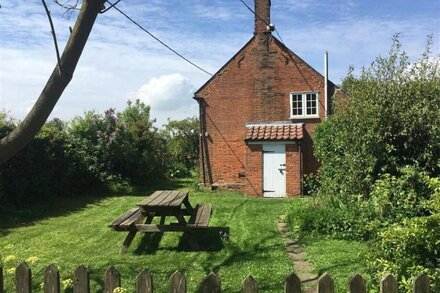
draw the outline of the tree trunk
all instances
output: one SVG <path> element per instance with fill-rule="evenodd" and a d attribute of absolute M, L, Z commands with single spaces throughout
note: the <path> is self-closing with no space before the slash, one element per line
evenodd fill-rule
<path fill-rule="evenodd" d="M 8 135 L 0 140 L 0 164 L 5 163 L 27 145 L 40 130 L 49 116 L 60 97 L 72 78 L 75 69 L 98 14 L 102 8 L 105 0 L 83 0 L 81 9 L 72 32 L 62 55 L 60 64 L 61 68 L 57 65 L 53 71 L 42 92 L 31 110 L 23 121 Z"/>

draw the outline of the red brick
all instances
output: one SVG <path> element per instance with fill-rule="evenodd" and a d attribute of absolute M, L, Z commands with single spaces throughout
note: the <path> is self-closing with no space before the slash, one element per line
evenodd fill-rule
<path fill-rule="evenodd" d="M 196 99 L 202 102 L 205 115 L 201 119 L 208 136 L 204 136 L 206 149 L 200 154 L 204 155 L 206 183 L 225 187 L 240 190 L 250 195 L 261 195 L 263 190 L 262 157 L 262 145 L 247 144 L 244 140 L 246 133 L 245 123 L 252 122 L 289 121 L 296 123 L 304 123 L 303 136 L 300 147 L 294 144 L 286 146 L 287 189 L 288 195 L 297 195 L 301 193 L 301 179 L 303 174 L 315 172 L 319 165 L 313 154 L 313 145 L 312 136 L 316 125 L 324 120 L 324 77 L 283 45 L 270 34 L 256 34 L 246 46 L 241 50 L 206 84 L 196 94 Z M 319 94 L 319 119 L 290 119 L 290 92 L 314 91 Z M 334 92 L 334 85 L 329 81 L 329 97 Z M 302 149 L 302 158 L 303 170 L 301 171 L 301 153 Z"/>

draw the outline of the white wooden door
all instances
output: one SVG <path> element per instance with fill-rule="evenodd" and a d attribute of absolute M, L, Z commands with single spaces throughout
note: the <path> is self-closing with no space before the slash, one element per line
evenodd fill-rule
<path fill-rule="evenodd" d="M 263 146 L 263 197 L 286 197 L 286 163 L 285 144 L 268 144 Z"/>

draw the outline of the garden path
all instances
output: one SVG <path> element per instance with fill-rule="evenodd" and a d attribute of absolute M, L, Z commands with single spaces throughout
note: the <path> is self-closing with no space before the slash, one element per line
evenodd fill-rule
<path fill-rule="evenodd" d="M 287 230 L 286 223 L 280 222 L 277 225 L 279 231 L 284 241 L 287 253 L 289 257 L 292 261 L 295 274 L 300 278 L 303 288 L 303 292 L 307 293 L 316 292 L 317 282 L 319 276 L 313 272 L 313 267 L 307 260 L 306 252 L 304 251 L 304 247 L 296 240 L 291 239 Z"/>

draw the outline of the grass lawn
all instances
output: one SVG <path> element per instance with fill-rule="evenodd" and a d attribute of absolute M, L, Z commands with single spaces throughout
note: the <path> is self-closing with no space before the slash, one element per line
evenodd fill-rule
<path fill-rule="evenodd" d="M 367 244 L 362 242 L 319 238 L 317 237 L 309 236 L 302 239 L 308 257 L 308 261 L 314 266 L 314 272 L 321 274 L 325 272 L 329 273 L 333 278 L 337 292 L 347 292 L 349 279 L 356 273 L 360 273 L 367 282 L 367 286 L 371 283 L 368 275 L 366 272 L 366 265 L 364 261 L 364 256 L 368 249 Z"/>
<path fill-rule="evenodd" d="M 307 257 L 307 261 L 311 263 L 314 267 L 314 272 L 320 275 L 326 272 L 330 274 L 334 280 L 336 292 L 347 292 L 349 279 L 356 273 L 360 273 L 367 282 L 367 286 L 371 283 L 367 271 L 365 260 L 365 256 L 369 248 L 366 242 L 338 240 L 315 235 L 306 235 L 299 240 L 304 246 Z M 309 200 L 309 198 L 294 198 L 288 212 L 295 213 L 294 207 L 301 205 L 301 202 Z M 292 235 L 293 239 L 298 236 Z"/>
<path fill-rule="evenodd" d="M 102 280 L 104 272 L 109 266 L 114 265 L 122 275 L 122 287 L 134 293 L 135 275 L 144 268 L 148 268 L 152 272 L 156 292 L 168 292 L 168 279 L 175 270 L 184 270 L 188 284 L 188 292 L 197 292 L 199 283 L 210 271 L 214 271 L 221 277 L 223 292 L 239 292 L 242 280 L 250 273 L 255 277 L 262 292 L 282 292 L 284 278 L 291 270 L 292 265 L 284 250 L 283 243 L 275 225 L 279 217 L 284 214 L 289 201 L 283 200 L 246 197 L 237 193 L 215 192 L 190 192 L 190 203 L 212 203 L 214 207 L 210 225 L 214 227 L 230 227 L 230 236 L 228 240 L 221 240 L 215 231 L 209 235 L 204 251 L 198 252 L 189 251 L 181 240 L 183 233 L 167 233 L 153 236 L 138 234 L 125 255 L 119 256 L 118 251 L 127 233 L 110 231 L 107 225 L 129 208 L 134 207 L 146 194 L 113 196 L 104 198 L 83 197 L 63 199 L 53 205 L 44 207 L 36 213 L 37 220 L 22 227 L 11 227 L 2 229 L 0 236 L 0 255 L 5 273 L 5 285 L 8 292 L 13 292 L 13 269 L 20 261 L 27 260 L 31 264 L 33 275 L 33 286 L 36 291 L 41 291 L 42 269 L 53 262 L 59 267 L 62 280 L 71 279 L 75 268 L 82 263 L 90 270 L 92 292 L 102 292 Z"/>

